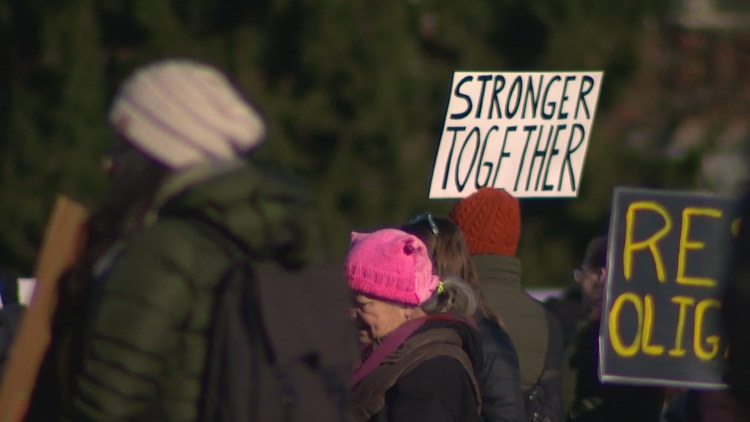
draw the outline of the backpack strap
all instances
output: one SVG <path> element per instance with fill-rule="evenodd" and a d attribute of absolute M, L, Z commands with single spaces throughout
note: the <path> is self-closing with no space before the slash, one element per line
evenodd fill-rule
<path fill-rule="evenodd" d="M 551 317 L 551 313 L 547 310 L 545 310 L 545 315 L 547 322 L 547 346 L 545 354 L 545 360 L 543 370 L 536 383 L 537 386 L 544 381 L 551 378 L 557 377 L 562 375 L 561 370 L 554 368 L 553 362 L 554 358 L 553 354 L 554 348 L 550 346 L 554 343 L 553 330 L 553 326 L 556 322 Z"/>
<path fill-rule="evenodd" d="M 374 369 L 369 373 L 369 377 L 363 379 L 354 386 L 354 402 L 352 406 L 355 420 L 367 420 L 385 408 L 385 393 L 392 387 L 404 376 L 429 359 L 445 356 L 456 359 L 462 366 L 471 382 L 478 409 L 481 409 L 481 395 L 478 382 L 476 378 L 473 365 L 469 357 L 460 345 L 461 341 L 457 333 L 451 329 L 437 328 L 413 335 L 402 347 L 391 353 Z M 435 342 L 436 338 L 446 341 Z"/>
<path fill-rule="evenodd" d="M 554 330 L 557 323 L 549 310 L 545 310 L 545 316 L 547 323 L 547 347 L 545 353 L 544 367 L 537 380 L 534 386 L 527 391 L 525 399 L 527 406 L 527 411 L 529 420 L 534 422 L 541 421 L 541 422 L 562 420 L 562 414 L 558 415 L 548 414 L 546 413 L 557 413 L 555 409 L 559 407 L 551 404 L 551 401 L 556 400 L 555 396 L 550 397 L 543 386 L 548 381 L 553 379 L 562 377 L 562 371 L 554 365 L 556 360 L 563 356 L 555 356 L 555 353 L 563 353 L 558 348 L 553 347 L 556 339 L 563 340 L 556 336 Z M 541 408 L 529 405 L 541 399 L 542 403 Z M 562 411 L 562 407 L 558 410 Z"/>
<path fill-rule="evenodd" d="M 407 321 L 387 336 L 384 340 L 353 374 L 349 383 L 353 386 L 357 384 L 365 377 L 378 367 L 388 356 L 399 348 L 414 332 L 428 321 L 430 317 L 426 317 L 417 318 Z"/>
<path fill-rule="evenodd" d="M 197 232 L 208 240 L 224 255 L 227 262 L 225 267 L 217 276 L 219 280 L 215 287 L 210 325 L 207 334 L 207 351 L 202 383 L 203 389 L 200 402 L 200 421 L 254 420 L 261 411 L 260 403 L 263 397 L 259 387 L 260 380 L 267 377 L 267 364 L 270 354 L 256 315 L 257 311 L 255 304 L 258 300 L 255 285 L 255 273 L 251 265 L 254 256 L 225 228 L 209 220 L 193 215 L 178 215 L 189 222 Z M 243 391 L 249 405 L 238 404 L 231 394 Z M 231 362 L 232 372 L 243 376 L 233 376 L 228 373 L 226 362 Z M 240 320 L 235 314 L 240 311 L 244 317 Z"/>

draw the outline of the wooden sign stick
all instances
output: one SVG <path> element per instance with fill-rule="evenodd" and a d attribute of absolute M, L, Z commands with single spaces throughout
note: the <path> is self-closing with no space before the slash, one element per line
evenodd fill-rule
<path fill-rule="evenodd" d="M 40 366 L 51 339 L 50 325 L 57 301 L 57 284 L 60 277 L 77 259 L 85 242 L 85 223 L 89 215 L 86 209 L 76 202 L 64 196 L 59 196 L 56 200 L 52 214 L 47 226 L 35 269 L 37 285 L 30 304 L 24 315 L 18 334 L 14 341 L 9 355 L 7 368 L 3 376 L 0 388 L 0 422 L 20 422 L 25 417 Z"/>

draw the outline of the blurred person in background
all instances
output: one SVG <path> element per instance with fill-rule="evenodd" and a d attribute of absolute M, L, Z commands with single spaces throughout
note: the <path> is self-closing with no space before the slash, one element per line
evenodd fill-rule
<path fill-rule="evenodd" d="M 750 184 L 746 183 L 738 196 L 738 203 L 740 223 L 728 261 L 726 289 L 723 294 L 721 311 L 723 325 L 726 333 L 728 348 L 727 363 L 724 379 L 729 388 L 708 390 L 691 389 L 683 390 L 670 405 L 665 420 L 669 422 L 709 422 L 713 421 L 732 422 L 750 422 L 750 338 L 747 334 L 747 330 L 750 325 L 750 223 Z"/>
<path fill-rule="evenodd" d="M 519 201 L 506 191 L 487 187 L 480 189 L 457 203 L 449 215 L 463 233 L 472 260 L 476 268 L 482 295 L 488 307 L 502 320 L 518 354 L 520 367 L 521 388 L 524 398 L 528 420 L 550 421 L 555 422 L 563 420 L 562 375 L 564 356 L 563 334 L 558 320 L 538 301 L 529 295 L 522 287 L 521 277 L 522 264 L 516 253 L 521 232 L 521 219 Z"/>
<path fill-rule="evenodd" d="M 574 272 L 573 276 L 575 283 L 564 289 L 560 297 L 554 296 L 547 298 L 544 302 L 545 307 L 557 317 L 560 323 L 563 333 L 565 346 L 567 347 L 573 339 L 580 323 L 586 320 L 587 313 L 582 304 L 583 300 L 583 289 Z"/>
<path fill-rule="evenodd" d="M 575 323 L 566 328 L 572 331 L 566 332 L 566 367 L 564 372 L 563 381 L 565 408 L 570 409 L 577 396 L 575 391 L 578 366 L 572 371 L 569 365 L 572 356 L 580 355 L 580 345 L 575 343 L 580 341 L 580 333 L 587 324 L 600 318 L 601 307 L 606 277 L 606 262 L 601 260 L 606 260 L 606 237 L 602 236 L 588 240 L 582 263 L 571 272 L 575 283 L 574 287 L 578 292 L 578 301 L 566 300 L 557 301 L 551 300 L 546 303 L 549 309 L 563 321 Z"/>
<path fill-rule="evenodd" d="M 593 258 L 586 255 L 583 264 L 573 270 L 572 276 L 575 284 L 566 290 L 562 298 L 549 298 L 544 305 L 559 318 L 564 331 L 566 345 L 570 344 L 582 322 L 593 320 L 600 316 L 606 275 L 600 263 L 592 262 Z M 591 240 L 587 248 L 587 254 L 596 250 L 606 250 L 605 237 L 598 237 Z"/>
<path fill-rule="evenodd" d="M 198 418 L 215 290 L 235 259 L 218 245 L 217 236 L 235 244 L 256 259 L 277 262 L 284 266 L 301 266 L 311 259 L 318 247 L 310 195 L 301 188 L 301 181 L 245 157 L 265 140 L 265 121 L 222 72 L 209 65 L 194 61 L 169 59 L 143 66 L 122 84 L 110 110 L 109 121 L 120 142 L 106 166 L 114 185 L 109 200 L 90 220 L 90 239 L 83 255 L 64 283 L 52 327 L 52 342 L 40 372 L 27 420 L 52 421 L 61 417 L 75 421 L 127 420 L 194 421 Z"/>
<path fill-rule="evenodd" d="M 740 218 L 740 228 L 731 251 L 727 276 L 727 288 L 724 294 L 721 311 L 729 348 L 726 371 L 724 377 L 729 389 L 682 389 L 670 403 L 665 416 L 665 422 L 746 422 L 750 421 L 750 342 L 747 335 L 747 328 L 750 324 L 750 225 L 744 222 L 750 221 L 750 189 L 739 198 Z"/>
<path fill-rule="evenodd" d="M 425 244 L 437 268 L 439 276 L 443 279 L 453 276 L 459 277 L 471 285 L 480 296 L 480 307 L 474 318 L 477 322 L 478 332 L 483 354 L 483 364 L 479 376 L 479 381 L 482 398 L 482 421 L 526 421 L 524 405 L 521 393 L 518 357 L 511 340 L 506 331 L 501 326 L 501 321 L 486 304 L 480 293 L 480 288 L 475 269 L 460 229 L 449 218 L 425 213 L 417 216 L 400 229 L 419 237 Z"/>
<path fill-rule="evenodd" d="M 741 214 L 740 228 L 734 246 L 729 275 L 729 285 L 724 298 L 723 317 L 725 328 L 727 332 L 730 350 L 728 361 L 727 381 L 733 395 L 742 403 L 750 407 L 750 336 L 747 335 L 747 331 L 750 326 L 750 183 L 746 189 L 740 200 Z"/>
<path fill-rule="evenodd" d="M 587 310 L 587 320 L 579 329 L 569 349 L 568 367 L 565 372 L 566 386 L 574 385 L 573 395 L 566 391 L 566 401 L 572 396 L 566 419 L 571 422 L 623 421 L 656 422 L 660 420 L 664 401 L 664 388 L 602 383 L 598 378 L 599 356 L 599 337 L 604 290 L 607 277 L 607 237 L 595 237 L 588 242 L 581 265 L 574 271 L 577 282 L 581 284 L 584 298 L 583 302 Z"/>
<path fill-rule="evenodd" d="M 707 422 L 711 421 L 744 422 L 750 421 L 750 338 L 747 333 L 750 322 L 750 223 L 750 187 L 739 197 L 740 217 L 740 228 L 731 253 L 727 275 L 727 287 L 722 301 L 723 305 L 721 309 L 723 324 L 726 331 L 728 348 L 727 366 L 724 378 L 730 388 L 724 390 L 689 390 L 684 392 L 683 411 L 685 422 Z"/>

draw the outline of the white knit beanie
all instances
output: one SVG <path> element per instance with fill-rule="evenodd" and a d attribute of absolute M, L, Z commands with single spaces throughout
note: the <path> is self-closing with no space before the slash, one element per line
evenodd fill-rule
<path fill-rule="evenodd" d="M 264 121 L 254 107 L 244 100 L 222 73 L 209 65 L 191 61 L 170 59 L 145 66 L 124 82 L 112 105 L 109 118 L 111 124 L 118 133 L 148 156 L 174 170 L 183 169 L 199 163 L 232 159 L 247 152 L 262 142 L 266 131 Z"/>

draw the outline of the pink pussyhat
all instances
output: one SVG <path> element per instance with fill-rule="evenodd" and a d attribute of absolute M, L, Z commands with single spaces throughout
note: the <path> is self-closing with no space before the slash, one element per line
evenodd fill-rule
<path fill-rule="evenodd" d="M 417 306 L 429 298 L 437 288 L 439 279 L 432 271 L 433 266 L 424 243 L 417 237 L 395 229 L 384 229 L 369 233 L 352 232 L 351 237 L 351 246 L 344 265 L 345 274 L 352 290 L 381 299 Z"/>

